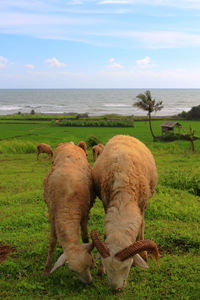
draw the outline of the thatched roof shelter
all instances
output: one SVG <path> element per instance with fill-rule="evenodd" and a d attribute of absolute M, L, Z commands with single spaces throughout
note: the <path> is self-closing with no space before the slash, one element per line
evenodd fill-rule
<path fill-rule="evenodd" d="M 162 129 L 162 133 L 167 133 L 165 132 L 173 131 L 175 127 L 181 128 L 182 127 L 181 124 L 180 124 L 177 122 L 170 121 L 166 121 L 161 124 Z"/>

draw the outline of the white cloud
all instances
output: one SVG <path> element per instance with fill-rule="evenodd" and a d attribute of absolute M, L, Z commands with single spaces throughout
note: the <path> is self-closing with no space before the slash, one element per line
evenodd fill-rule
<path fill-rule="evenodd" d="M 11 28 L 14 26 L 18 26 L 18 27 L 26 25 L 26 26 L 30 26 L 34 25 L 38 27 L 39 29 L 41 25 L 44 26 L 49 26 L 51 25 L 56 26 L 63 25 L 61 26 L 68 25 L 66 26 L 72 25 L 76 25 L 74 26 L 80 25 L 82 26 L 87 25 L 98 24 L 102 21 L 98 19 L 93 17 L 92 18 L 82 17 L 75 17 L 66 15 L 66 16 L 62 15 L 58 16 L 57 14 L 53 14 L 49 15 L 44 13 L 40 14 L 35 13 L 17 12 L 6 12 L 0 11 L 0 25 L 2 28 L 6 28 L 10 27 Z"/>
<path fill-rule="evenodd" d="M 45 88 L 43 87 L 50 88 L 146 88 L 199 88 L 200 71 L 198 68 L 194 69 L 180 69 L 174 68 L 154 70 L 136 68 L 129 70 L 125 70 L 125 68 L 118 70 L 108 69 L 91 72 L 64 72 L 59 70 L 56 72 L 50 68 L 50 71 L 23 72 L 21 73 L 17 72 L 5 73 L 0 71 L 0 88 Z"/>
<path fill-rule="evenodd" d="M 136 60 L 136 64 L 140 66 L 142 68 L 150 67 L 154 67 L 155 65 L 156 64 L 152 64 L 151 61 L 150 57 L 148 56 L 147 55 L 144 59 Z"/>
<path fill-rule="evenodd" d="M 122 69 L 123 67 L 123 66 L 116 62 L 114 58 L 110 58 L 109 61 L 110 63 L 109 68 L 117 70 L 115 69 Z"/>
<path fill-rule="evenodd" d="M 113 45 L 123 48 L 125 47 L 128 48 L 140 48 L 140 47 L 157 49 L 168 48 L 187 48 L 200 47 L 200 34 L 193 34 L 181 32 L 171 31 L 129 31 L 123 30 L 125 31 L 116 30 L 118 31 L 106 31 L 93 34 L 94 36 L 101 37 L 111 37 L 116 39 L 112 40 L 109 46 L 111 46 L 113 41 L 117 42 Z M 124 42 L 127 40 L 128 42 Z M 92 36 L 92 32 L 91 35 Z"/>
<path fill-rule="evenodd" d="M 188 8 L 193 9 L 199 9 L 200 7 L 200 1 L 198 0 L 180 0 L 178 1 L 170 0 L 130 0 L 102 0 L 97 3 L 102 4 L 119 4 L 138 5 L 143 5 L 156 6 L 175 7 L 184 9 Z"/>
<path fill-rule="evenodd" d="M 2 56 L 0 56 L 0 69 L 5 68 L 8 62 L 8 59 Z"/>
<path fill-rule="evenodd" d="M 114 58 L 110 58 L 109 61 L 111 63 L 112 63 L 116 60 Z"/>
<path fill-rule="evenodd" d="M 56 68 L 64 67 L 67 65 L 65 64 L 60 62 L 57 58 L 53 57 L 54 58 L 50 58 L 45 60 L 45 63 L 51 67 L 58 67 Z"/>
<path fill-rule="evenodd" d="M 31 64 L 28 64 L 24 65 L 25 68 L 30 69 L 34 69 L 35 67 L 35 66 Z"/>
<path fill-rule="evenodd" d="M 140 60 L 136 60 L 136 63 L 139 65 L 146 65 L 150 63 L 150 58 L 151 57 L 147 56 L 145 58 Z"/>

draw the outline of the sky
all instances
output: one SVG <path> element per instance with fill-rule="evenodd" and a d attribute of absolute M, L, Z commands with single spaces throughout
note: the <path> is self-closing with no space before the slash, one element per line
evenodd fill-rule
<path fill-rule="evenodd" d="M 0 0 L 0 88 L 200 88 L 200 0 L 30 0 Z"/>

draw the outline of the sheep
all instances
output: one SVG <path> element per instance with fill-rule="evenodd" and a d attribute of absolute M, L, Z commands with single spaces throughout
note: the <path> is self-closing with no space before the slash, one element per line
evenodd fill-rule
<path fill-rule="evenodd" d="M 93 204 L 95 196 L 93 189 L 93 184 L 91 170 L 86 158 L 85 153 L 81 148 L 70 143 L 62 143 L 56 148 L 51 168 L 43 182 L 44 190 L 44 199 L 48 207 L 50 227 L 50 238 L 48 255 L 44 271 L 44 275 L 48 275 L 50 271 L 53 252 L 56 245 L 57 237 L 63 250 L 63 254 L 59 258 L 51 271 L 52 272 L 66 262 L 70 270 L 74 271 L 82 282 L 86 283 L 90 283 L 92 280 L 89 268 L 94 264 L 93 258 L 91 252 L 93 245 L 89 243 L 87 226 L 89 215 L 89 211 Z M 79 232 L 79 226 L 81 226 L 81 232 L 83 244 L 80 243 Z"/>
<path fill-rule="evenodd" d="M 47 154 L 47 158 L 51 156 L 52 158 L 53 154 L 53 151 L 50 145 L 43 143 L 41 143 L 37 145 L 37 161 L 39 158 L 40 153 L 45 153 Z"/>
<path fill-rule="evenodd" d="M 87 151 L 87 146 L 85 142 L 84 141 L 80 141 L 77 145 L 78 146 L 84 150 L 86 154 L 86 156 L 88 156 Z"/>
<path fill-rule="evenodd" d="M 93 157 L 93 159 L 95 162 L 98 157 L 102 152 L 104 148 L 104 145 L 102 144 L 98 144 L 92 147 Z"/>
<path fill-rule="evenodd" d="M 149 199 L 154 194 L 158 176 L 154 159 L 148 148 L 141 142 L 135 138 L 124 135 L 117 135 L 108 141 L 102 153 L 94 164 L 92 171 L 96 194 L 102 200 L 105 212 L 105 242 L 103 243 L 100 239 L 97 231 L 92 231 L 91 236 L 94 244 L 98 250 L 101 256 L 101 264 L 99 269 L 99 273 L 104 274 L 106 269 L 111 288 L 115 290 L 120 290 L 126 285 L 126 281 L 132 264 L 147 268 L 149 267 L 139 253 L 143 252 L 144 257 L 147 250 L 151 250 L 155 256 L 158 264 L 158 250 L 156 244 L 152 241 L 148 240 L 144 240 L 144 212 Z"/>

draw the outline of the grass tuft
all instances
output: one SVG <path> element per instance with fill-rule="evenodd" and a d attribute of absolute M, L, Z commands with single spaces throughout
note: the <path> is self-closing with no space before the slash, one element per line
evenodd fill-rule
<path fill-rule="evenodd" d="M 36 146 L 33 142 L 29 141 L 25 141 L 13 139 L 14 140 L 5 141 L 5 140 L 0 142 L 0 153 L 3 154 L 8 153 L 17 154 L 28 153 L 32 153 L 36 152 Z"/>

